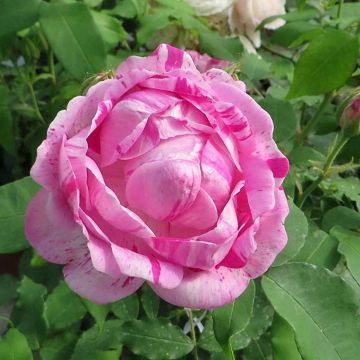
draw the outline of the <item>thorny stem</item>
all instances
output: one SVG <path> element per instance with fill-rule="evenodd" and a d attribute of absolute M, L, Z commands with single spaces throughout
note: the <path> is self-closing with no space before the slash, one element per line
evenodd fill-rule
<path fill-rule="evenodd" d="M 316 126 L 324 112 L 327 106 L 330 102 L 332 98 L 332 92 L 325 94 L 324 98 L 318 109 L 313 117 L 307 124 L 303 130 L 301 132 L 297 140 L 296 141 L 297 145 L 298 145 L 302 144 L 309 134 L 312 129 Z"/>
<path fill-rule="evenodd" d="M 195 360 L 199 360 L 198 354 L 197 351 L 197 343 L 195 329 L 195 324 L 194 322 L 192 310 L 189 307 L 186 311 L 188 315 L 191 327 L 191 335 L 194 348 L 193 352 Z"/>
<path fill-rule="evenodd" d="M 307 188 L 305 190 L 301 195 L 299 198 L 298 205 L 301 208 L 308 197 L 328 175 L 328 172 L 336 158 L 339 154 L 348 141 L 349 137 L 342 134 L 341 134 L 340 138 L 335 144 L 333 148 L 330 152 L 327 158 L 321 173 L 315 181 Z"/>

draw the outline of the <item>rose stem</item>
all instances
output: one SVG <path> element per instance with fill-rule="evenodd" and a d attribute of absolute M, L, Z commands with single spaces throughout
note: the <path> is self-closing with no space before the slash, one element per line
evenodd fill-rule
<path fill-rule="evenodd" d="M 189 319 L 191 326 L 191 333 L 192 341 L 194 345 L 194 349 L 193 351 L 195 360 L 199 360 L 198 354 L 197 351 L 197 343 L 195 330 L 195 326 L 193 316 L 192 309 L 191 310 L 190 308 L 186 309 L 187 314 L 188 312 Z"/>
<path fill-rule="evenodd" d="M 313 117 L 307 124 L 303 130 L 301 132 L 296 142 L 297 145 L 301 145 L 307 137 L 309 133 L 315 126 L 321 118 L 322 115 L 325 109 L 330 102 L 332 98 L 332 92 L 325 94 L 324 98 L 318 109 Z"/>
<path fill-rule="evenodd" d="M 336 158 L 345 145 L 348 141 L 350 137 L 341 134 L 339 139 L 336 142 L 333 148 L 329 153 L 321 173 L 315 181 L 307 188 L 305 190 L 300 196 L 298 202 L 298 206 L 301 208 L 307 198 L 328 175 L 328 172 Z"/>

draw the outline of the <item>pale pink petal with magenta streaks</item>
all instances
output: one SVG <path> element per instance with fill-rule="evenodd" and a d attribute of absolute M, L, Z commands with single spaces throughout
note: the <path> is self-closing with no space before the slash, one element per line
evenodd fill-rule
<path fill-rule="evenodd" d="M 184 272 L 184 277 L 180 285 L 173 289 L 169 290 L 157 285 L 150 284 L 153 289 L 160 297 L 173 304 L 179 306 L 200 309 L 212 309 L 216 307 L 222 306 L 235 300 L 247 287 L 250 279 L 242 269 L 229 269 L 225 267 L 221 267 L 206 271 L 196 271 L 188 269 Z"/>
<path fill-rule="evenodd" d="M 120 247 L 112 243 L 112 252 L 121 272 L 129 276 L 140 278 L 167 289 L 172 289 L 178 287 L 183 278 L 183 268 L 168 262 L 159 259 L 151 255 L 144 255 L 128 249 Z"/>
<path fill-rule="evenodd" d="M 96 270 L 93 266 L 91 259 L 89 255 L 76 259 L 65 266 L 63 271 L 65 281 L 72 290 L 95 303 L 102 304 L 113 302 L 121 298 L 128 296 L 138 290 L 143 283 L 143 280 L 138 278 L 133 278 L 126 275 L 118 275 L 114 277 Z"/>
<path fill-rule="evenodd" d="M 283 190 L 277 190 L 275 193 L 275 200 L 276 204 L 274 208 L 266 214 L 265 214 L 260 218 L 259 228 L 254 237 L 256 244 L 256 249 L 249 257 L 246 264 L 243 269 L 252 279 L 259 276 L 266 272 L 273 262 L 278 254 L 283 250 L 287 242 L 287 234 L 284 226 L 284 222 L 289 210 L 286 196 Z"/>
<path fill-rule="evenodd" d="M 59 112 L 54 120 L 50 125 L 48 130 L 47 137 L 39 147 L 37 151 L 37 160 L 31 170 L 31 176 L 41 185 L 50 190 L 58 186 L 58 180 L 59 172 L 58 168 L 59 154 L 64 135 L 68 138 L 73 136 L 91 123 L 91 119 L 95 116 L 99 103 L 101 102 L 105 92 L 114 84 L 115 80 L 108 80 L 98 84 L 91 88 L 86 96 L 80 96 L 73 99 L 69 102 L 67 109 Z"/>
<path fill-rule="evenodd" d="M 81 226 L 74 221 L 73 214 L 63 194 L 58 192 L 50 192 L 45 189 L 41 189 L 32 200 L 26 212 L 25 230 L 27 238 L 33 247 L 35 247 L 40 255 L 48 261 L 60 264 L 65 264 L 73 259 L 76 253 L 83 251 L 82 248 L 86 246 L 87 240 L 82 231 Z"/>

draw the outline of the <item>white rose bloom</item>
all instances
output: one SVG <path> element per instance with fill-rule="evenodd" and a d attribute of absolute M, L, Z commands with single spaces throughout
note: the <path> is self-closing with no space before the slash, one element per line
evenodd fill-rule
<path fill-rule="evenodd" d="M 188 4 L 193 8 L 198 15 L 203 16 L 208 16 L 220 13 L 226 10 L 232 5 L 233 1 L 234 0 L 187 0 Z"/>
<path fill-rule="evenodd" d="M 239 35 L 245 35 L 253 44 L 257 49 L 261 44 L 260 32 L 256 30 L 257 26 L 266 18 L 272 16 L 285 14 L 285 4 L 286 0 L 235 0 L 233 5 L 229 11 L 229 25 L 232 32 Z M 265 25 L 265 29 L 275 29 L 284 25 L 285 21 L 281 19 L 277 19 Z"/>

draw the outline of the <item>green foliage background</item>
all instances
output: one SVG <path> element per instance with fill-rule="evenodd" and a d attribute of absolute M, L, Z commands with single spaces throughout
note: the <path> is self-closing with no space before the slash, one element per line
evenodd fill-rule
<path fill-rule="evenodd" d="M 359 1 L 305 0 L 287 0 L 286 24 L 274 32 L 264 31 L 261 27 L 263 43 L 258 56 L 245 53 L 238 38 L 227 36 L 226 26 L 211 19 L 197 17 L 185 2 L 176 0 L 0 0 L 0 186 L 0 263 L 7 262 L 11 253 L 17 254 L 13 259 L 20 259 L 16 273 L 0 275 L 0 360 L 43 360 L 192 359 L 355 360 L 359 358 L 360 338 L 360 183 L 359 177 L 360 135 L 345 139 L 339 127 L 338 110 L 345 96 L 360 84 L 359 56 L 360 6 Z M 82 93 L 93 83 L 107 77 L 121 61 L 131 54 L 146 55 L 163 41 L 184 48 L 198 50 L 235 63 L 232 73 L 246 82 L 249 92 L 273 117 L 275 128 L 274 138 L 291 161 L 291 171 L 285 183 L 291 211 L 286 223 L 289 243 L 268 272 L 250 285 L 246 292 L 233 303 L 211 312 L 191 311 L 174 307 L 162 301 L 146 286 L 132 296 L 112 304 L 100 306 L 82 299 L 71 291 L 63 281 L 61 267 L 47 263 L 30 249 L 23 232 L 23 216 L 28 203 L 39 187 L 27 176 L 36 155 L 36 149 L 44 137 L 49 123 L 71 98 Z"/>

